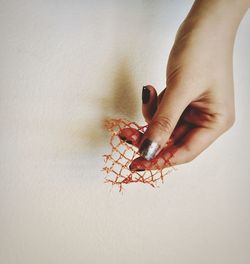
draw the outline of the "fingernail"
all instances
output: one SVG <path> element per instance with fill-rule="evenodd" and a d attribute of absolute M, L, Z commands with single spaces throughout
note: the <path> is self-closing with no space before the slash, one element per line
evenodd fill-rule
<path fill-rule="evenodd" d="M 129 169 L 133 172 L 138 171 L 136 172 L 145 171 L 145 169 L 141 169 L 137 168 L 139 169 L 135 168 L 133 168 L 130 164 Z"/>
<path fill-rule="evenodd" d="M 156 154 L 160 147 L 160 145 L 159 144 L 148 139 L 145 139 L 142 144 L 139 150 L 139 152 L 143 158 L 144 157 L 146 160 L 150 160 L 154 158 Z"/>
<path fill-rule="evenodd" d="M 143 104 L 145 104 L 149 102 L 150 96 L 150 90 L 146 87 L 148 86 L 143 86 L 142 93 L 142 100 Z"/>
<path fill-rule="evenodd" d="M 127 139 L 126 137 L 119 135 L 119 138 L 125 142 L 129 144 L 132 144 L 132 141 L 128 140 Z"/>

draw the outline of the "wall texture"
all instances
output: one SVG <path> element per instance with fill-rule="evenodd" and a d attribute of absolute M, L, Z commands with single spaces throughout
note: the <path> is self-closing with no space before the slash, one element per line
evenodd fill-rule
<path fill-rule="evenodd" d="M 180 166 L 159 189 L 137 185 L 127 186 L 123 195 L 103 183 L 102 154 L 108 151 L 107 136 L 101 128 L 101 123 L 106 117 L 123 116 L 141 122 L 140 97 L 142 85 L 151 83 L 160 90 L 164 88 L 167 57 L 172 46 L 176 30 L 190 8 L 192 1 L 110 0 L 106 1 L 62 0 L 12 0 L 8 1 L 0 0 L 0 204 L 0 262 L 6 264 L 48 264 L 52 263 L 121 264 L 129 263 L 146 264 L 184 263 L 221 264 L 250 263 L 250 181 L 249 172 L 250 126 L 249 122 L 250 100 L 249 79 L 250 13 L 246 15 L 241 24 L 236 41 L 234 57 L 237 121 L 233 128 L 219 139 L 192 163 Z"/>

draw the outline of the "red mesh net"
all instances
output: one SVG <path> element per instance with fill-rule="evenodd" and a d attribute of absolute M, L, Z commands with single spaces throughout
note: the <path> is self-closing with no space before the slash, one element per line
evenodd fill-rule
<path fill-rule="evenodd" d="M 172 171 L 173 167 L 161 169 L 159 168 L 154 170 L 136 171 L 130 171 L 129 166 L 133 160 L 139 157 L 138 149 L 134 146 L 128 143 L 123 140 L 118 136 L 121 130 L 128 128 L 135 131 L 139 133 L 144 133 L 147 127 L 148 126 L 140 126 L 134 122 L 130 122 L 124 119 L 109 119 L 104 122 L 105 129 L 109 131 L 110 135 L 110 142 L 111 150 L 110 154 L 103 155 L 105 164 L 103 170 L 106 173 L 105 182 L 114 185 L 118 186 L 119 190 L 122 190 L 124 184 L 135 183 L 143 183 L 149 185 L 153 187 L 158 187 L 158 183 L 159 181 L 163 183 L 164 177 Z M 171 166 L 169 159 L 163 161 Z"/>

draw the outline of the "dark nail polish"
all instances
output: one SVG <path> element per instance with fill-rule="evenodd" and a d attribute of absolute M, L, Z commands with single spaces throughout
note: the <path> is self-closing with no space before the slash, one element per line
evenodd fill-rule
<path fill-rule="evenodd" d="M 144 157 L 146 160 L 150 160 L 154 158 L 156 154 L 160 147 L 160 145 L 159 144 L 148 139 L 145 139 L 142 144 L 139 150 L 139 152 L 143 158 Z"/>
<path fill-rule="evenodd" d="M 125 142 L 129 144 L 132 144 L 132 141 L 131 140 L 127 140 L 127 138 L 123 136 L 120 136 L 119 134 L 119 138 Z"/>
<path fill-rule="evenodd" d="M 126 137 L 125 137 L 121 135 L 119 135 L 119 138 L 124 141 L 126 140 Z"/>
<path fill-rule="evenodd" d="M 147 104 L 149 102 L 150 96 L 150 90 L 146 87 L 148 86 L 143 86 L 142 93 L 142 100 L 143 104 Z"/>

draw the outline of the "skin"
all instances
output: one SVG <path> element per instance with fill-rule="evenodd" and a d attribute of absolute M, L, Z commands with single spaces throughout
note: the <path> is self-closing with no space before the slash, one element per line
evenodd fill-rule
<path fill-rule="evenodd" d="M 150 92 L 150 101 L 142 106 L 142 112 L 149 125 L 144 135 L 137 135 L 138 139 L 135 145 L 140 147 L 146 138 L 159 144 L 159 149 L 149 161 L 142 157 L 133 161 L 131 165 L 131 170 L 162 168 L 189 162 L 195 158 L 215 140 L 232 126 L 235 119 L 232 57 L 235 37 L 240 22 L 250 5 L 250 0 L 196 0 L 192 8 L 179 29 L 167 64 L 166 88 L 158 95 L 154 87 L 150 85 L 146 87 Z M 165 162 L 159 162 L 163 157 Z"/>

